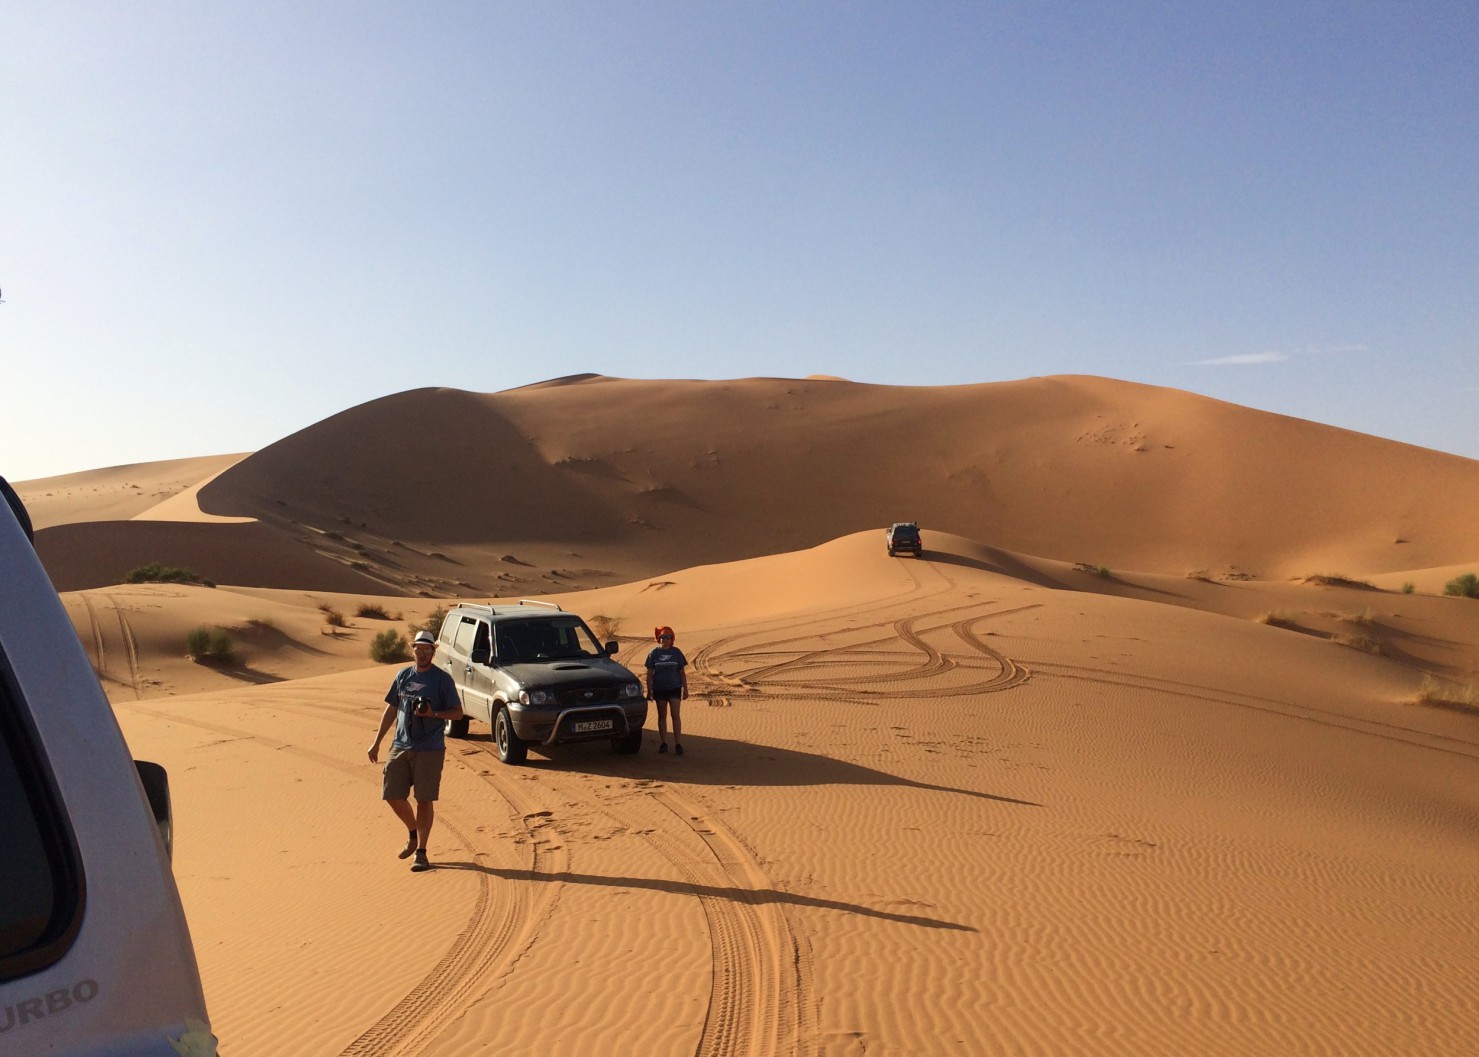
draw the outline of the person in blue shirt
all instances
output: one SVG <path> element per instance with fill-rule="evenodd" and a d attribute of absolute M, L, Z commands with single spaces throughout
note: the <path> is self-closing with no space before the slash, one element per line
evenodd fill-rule
<path fill-rule="evenodd" d="M 427 844 L 433 823 L 445 756 L 445 722 L 464 717 L 457 689 L 451 675 L 433 664 L 436 642 L 430 632 L 422 631 L 416 634 L 412 647 L 415 665 L 400 670 L 386 695 L 386 705 L 376 738 L 368 750 L 369 761 L 377 764 L 381 742 L 393 723 L 396 728 L 390 754 L 383 768 L 383 798 L 408 830 L 407 843 L 399 853 L 399 858 L 415 857 L 411 867 L 414 872 L 428 871 Z M 408 799 L 413 789 L 417 805 L 413 811 Z"/>
<path fill-rule="evenodd" d="M 656 704 L 660 742 L 658 752 L 667 753 L 667 715 L 670 708 L 672 715 L 674 750 L 677 755 L 683 755 L 684 749 L 680 741 L 681 733 L 680 702 L 688 697 L 686 674 L 687 661 L 683 654 L 674 644 L 675 635 L 671 627 L 665 626 L 655 629 L 655 638 L 659 645 L 650 651 L 645 663 L 647 697 Z"/>

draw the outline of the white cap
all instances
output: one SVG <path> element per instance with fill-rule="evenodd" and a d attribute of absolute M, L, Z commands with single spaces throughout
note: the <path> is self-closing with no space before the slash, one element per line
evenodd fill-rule
<path fill-rule="evenodd" d="M 434 645 L 436 641 L 434 636 L 429 631 L 423 630 L 417 633 L 413 640 L 413 645 L 427 644 Z"/>

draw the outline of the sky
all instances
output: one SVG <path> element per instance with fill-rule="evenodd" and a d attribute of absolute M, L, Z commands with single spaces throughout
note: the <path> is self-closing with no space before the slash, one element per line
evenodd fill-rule
<path fill-rule="evenodd" d="M 1469 0 L 1414 3 L 988 2 L 517 2 L 51 0 L 4 5 L 0 38 L 0 474 L 14 481 L 127 463 L 255 450 L 363 401 L 426 385 L 492 392 L 585 371 L 630 378 L 839 377 L 886 385 L 957 385 L 1084 373 L 1169 387 L 1479 459 L 1479 9 Z M 384 427 L 423 445 L 437 424 L 394 421 Z"/>

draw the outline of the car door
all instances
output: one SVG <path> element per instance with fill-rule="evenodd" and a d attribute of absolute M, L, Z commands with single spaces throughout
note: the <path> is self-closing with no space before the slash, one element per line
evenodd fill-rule
<path fill-rule="evenodd" d="M 472 663 L 472 653 L 479 645 L 488 643 L 488 623 L 475 615 L 462 613 L 451 631 L 451 641 L 446 644 L 446 667 L 459 689 L 464 712 L 471 718 L 487 723 L 491 721 L 489 701 L 491 696 L 486 666 Z"/>

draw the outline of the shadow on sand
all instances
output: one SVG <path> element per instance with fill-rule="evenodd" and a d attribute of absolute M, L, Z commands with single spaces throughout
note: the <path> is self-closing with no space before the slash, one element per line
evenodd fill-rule
<path fill-rule="evenodd" d="M 435 862 L 435 869 L 472 871 L 511 881 L 552 882 L 619 888 L 645 889 L 679 895 L 699 895 L 755 905 L 784 904 L 845 912 L 918 927 L 969 932 L 980 931 L 972 926 L 918 915 L 900 914 L 842 901 L 819 898 L 770 889 L 752 889 L 696 884 L 673 880 L 564 872 L 542 873 L 521 869 L 499 869 L 472 862 L 452 860 Z"/>
<path fill-rule="evenodd" d="M 892 786 L 961 795 L 1013 805 L 1039 807 L 1039 803 L 998 794 L 911 780 L 880 770 L 810 752 L 684 733 L 685 756 L 658 755 L 656 732 L 648 728 L 640 754 L 629 756 L 615 755 L 605 742 L 563 745 L 550 748 L 548 757 L 535 747 L 524 766 L 534 771 L 544 770 L 638 780 L 675 780 L 698 786 L 800 787 L 829 785 Z M 464 741 L 483 744 L 492 753 L 491 735 L 472 734 Z"/>

